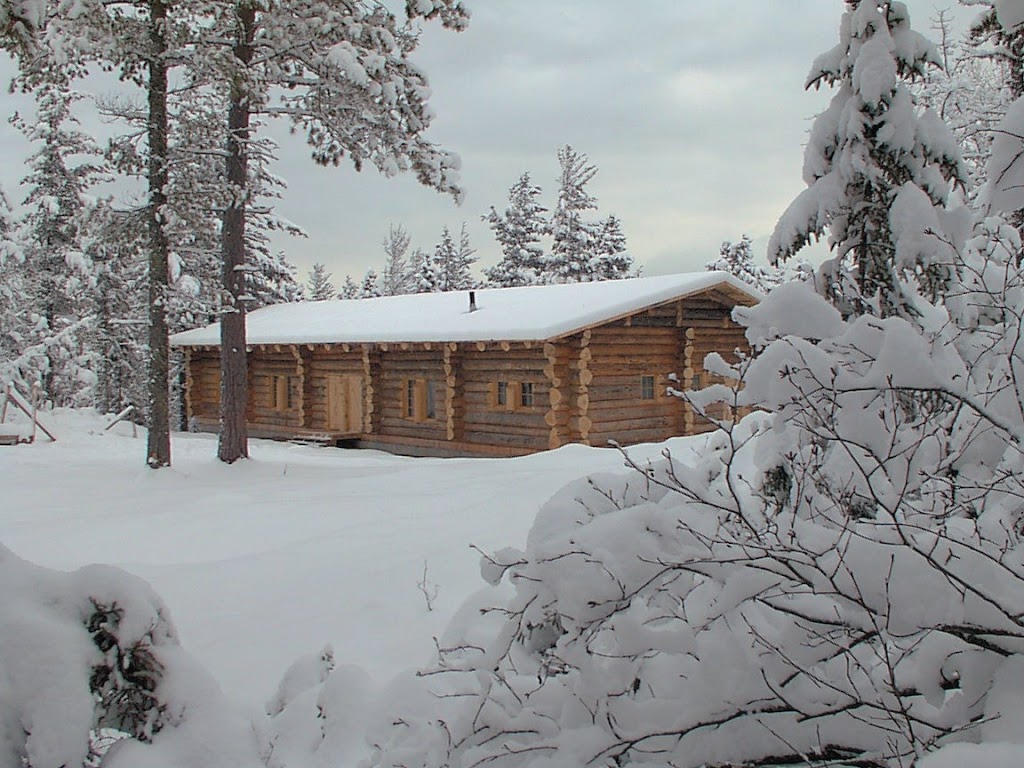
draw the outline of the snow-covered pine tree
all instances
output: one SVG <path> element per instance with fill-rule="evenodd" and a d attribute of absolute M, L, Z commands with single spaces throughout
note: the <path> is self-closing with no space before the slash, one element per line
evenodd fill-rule
<path fill-rule="evenodd" d="M 549 226 L 544 215 L 547 211 L 538 201 L 542 188 L 532 183 L 529 172 L 523 174 L 509 190 L 508 203 L 503 213 L 499 214 L 494 207 L 482 218 L 489 224 L 502 251 L 503 257 L 496 266 L 484 270 L 488 283 L 496 287 L 510 287 L 536 284 L 540 281 L 544 266 L 544 253 L 541 244 L 542 237 L 548 233 Z"/>
<path fill-rule="evenodd" d="M 439 19 L 444 26 L 458 31 L 466 26 L 469 17 L 460 0 L 425 0 L 407 3 L 403 22 L 386 5 L 355 0 L 340 7 L 328 0 L 305 0 L 261 7 L 244 0 L 219 17 L 213 39 L 231 41 L 229 55 L 214 54 L 198 63 L 208 65 L 208 79 L 229 82 L 228 139 L 226 150 L 226 178 L 233 191 L 224 216 L 223 241 L 225 288 L 232 310 L 222 315 L 221 350 L 238 350 L 238 354 L 222 354 L 221 432 L 217 456 L 228 464 L 247 455 L 244 287 L 239 271 L 244 263 L 248 149 L 254 137 L 253 114 L 282 115 L 305 135 L 316 163 L 338 165 L 346 156 L 358 168 L 368 161 L 388 176 L 411 170 L 424 185 L 458 197 L 456 158 L 422 137 L 433 118 L 425 103 L 429 94 L 424 73 L 409 60 L 417 44 L 420 19 Z"/>
<path fill-rule="evenodd" d="M 740 241 L 736 243 L 726 241 L 721 244 L 719 257 L 713 261 L 707 263 L 706 269 L 710 271 L 722 271 L 730 273 L 765 294 L 781 281 L 780 269 L 771 270 L 754 263 L 754 259 L 751 240 L 748 235 L 743 234 Z"/>
<path fill-rule="evenodd" d="M 310 270 L 307 282 L 306 301 L 320 301 L 338 298 L 338 292 L 333 285 L 332 276 L 323 263 L 315 262 Z"/>
<path fill-rule="evenodd" d="M 436 291 L 443 292 L 450 290 L 450 280 L 452 269 L 456 256 L 456 248 L 453 237 L 448 227 L 444 226 L 439 242 L 435 245 L 432 258 L 434 272 L 437 276 Z"/>
<path fill-rule="evenodd" d="M 458 243 L 455 247 L 451 259 L 444 264 L 441 271 L 442 281 L 442 290 L 447 291 L 465 290 L 471 288 L 475 285 L 471 272 L 473 264 L 477 263 L 476 250 L 471 247 L 467 228 L 464 221 L 460 230 Z"/>
<path fill-rule="evenodd" d="M 29 286 L 31 311 L 37 316 L 30 345 L 45 350 L 41 382 L 43 395 L 55 406 L 91 405 L 95 360 L 85 342 L 90 330 L 94 281 L 92 265 L 82 246 L 86 228 L 100 203 L 92 194 L 92 187 L 108 178 L 100 148 L 79 126 L 70 109 L 81 95 L 69 90 L 68 84 L 46 84 L 35 90 L 37 109 L 34 121 L 17 114 L 10 120 L 38 149 L 25 161 L 29 172 L 20 182 L 27 192 L 23 202 L 26 211 L 21 220 L 19 238 L 23 244 L 25 283 Z"/>
<path fill-rule="evenodd" d="M 249 177 L 247 189 L 248 203 L 245 209 L 245 236 L 246 292 L 253 299 L 245 305 L 247 310 L 275 304 L 302 301 L 304 296 L 303 287 L 297 278 L 297 270 L 282 251 L 274 251 L 271 242 L 272 233 L 281 232 L 297 238 L 306 238 L 306 233 L 301 227 L 277 215 L 274 209 L 274 201 L 280 199 L 282 192 L 287 186 L 285 180 L 271 173 L 270 168 L 276 159 L 277 144 L 263 135 L 254 135 L 248 144 L 247 172 Z M 253 121 L 254 132 L 260 127 L 259 121 Z M 226 140 L 226 133 L 222 133 L 219 138 Z"/>
<path fill-rule="evenodd" d="M 95 398 L 95 407 L 103 413 L 118 413 L 127 406 L 134 406 L 139 419 L 146 420 L 147 393 L 144 379 L 139 376 L 139 370 L 145 370 L 147 361 L 146 338 L 147 321 L 145 303 L 147 292 L 144 215 L 138 211 L 118 212 L 107 208 L 97 227 L 91 228 L 91 239 L 86 248 L 95 269 L 95 321 L 92 325 L 89 344 L 97 355 Z"/>
<path fill-rule="evenodd" d="M 366 271 L 359 291 L 359 298 L 376 298 L 382 296 L 379 284 L 379 279 L 375 270 L 371 268 Z"/>
<path fill-rule="evenodd" d="M 359 286 L 355 283 L 350 274 L 346 274 L 344 282 L 339 294 L 339 298 L 344 299 L 355 299 L 359 298 L 360 290 Z"/>
<path fill-rule="evenodd" d="M 1013 23 L 1002 23 L 1004 18 L 1013 20 L 1017 9 L 1015 3 L 1000 4 L 992 0 L 970 0 L 966 5 L 979 6 L 985 10 L 972 25 L 970 36 L 970 52 L 974 57 L 996 64 L 1004 98 L 993 100 L 994 122 L 998 123 L 989 135 L 993 143 L 988 185 L 981 193 L 981 204 L 1009 212 L 1008 219 L 1024 235 L 1024 196 L 1016 194 L 1020 176 L 1015 149 L 1021 145 L 1021 134 L 1013 132 L 1008 126 L 1017 120 L 1024 91 L 1024 26 Z"/>
<path fill-rule="evenodd" d="M 1024 30 L 1018 26 L 1003 24 L 1001 16 L 1012 18 L 1014 2 L 1004 4 L 1006 8 L 996 8 L 1000 4 L 995 0 L 961 0 L 962 5 L 979 8 L 980 13 L 971 25 L 969 33 L 971 53 L 976 56 L 993 60 L 998 64 L 1003 84 L 1007 88 L 1011 101 L 1024 97 Z"/>
<path fill-rule="evenodd" d="M 600 225 L 584 219 L 585 212 L 597 209 L 596 200 L 584 189 L 597 172 L 597 168 L 589 163 L 589 157 L 566 145 L 557 151 L 560 168 L 558 198 L 552 217 L 550 231 L 553 239 L 551 252 L 545 261 L 545 281 L 558 283 L 591 281 L 594 277 L 590 264 L 599 240 Z"/>
<path fill-rule="evenodd" d="M 886 316 L 905 314 L 910 300 L 904 295 L 904 276 L 915 275 L 929 294 L 940 293 L 947 275 L 941 259 L 933 259 L 905 235 L 903 247 L 898 247 L 892 211 L 913 209 L 915 223 L 929 216 L 938 218 L 951 184 L 965 184 L 968 174 L 951 133 L 932 110 L 917 115 L 906 81 L 923 76 L 926 66 L 939 64 L 935 47 L 911 28 L 905 4 L 892 0 L 849 0 L 837 46 L 815 60 L 805 87 L 833 86 L 838 89 L 827 110 L 816 118 L 805 155 L 804 178 L 809 187 L 796 198 L 779 221 L 769 243 L 769 259 L 774 265 L 787 260 L 827 229 L 833 257 L 819 268 L 820 288 L 846 315 L 868 313 Z"/>
<path fill-rule="evenodd" d="M 277 304 L 303 301 L 305 297 L 304 287 L 298 280 L 296 267 L 290 262 L 282 251 L 272 252 L 269 248 L 249 251 L 248 263 L 252 266 L 247 272 L 247 296 L 248 308 L 254 309 Z"/>
<path fill-rule="evenodd" d="M 633 256 L 627 252 L 626 239 L 621 226 L 621 222 L 615 215 L 611 215 L 600 223 L 593 257 L 591 261 L 591 269 L 594 280 L 612 280 L 628 278 L 635 275 Z"/>
<path fill-rule="evenodd" d="M 32 382 L 39 380 L 43 363 L 43 350 L 31 346 L 34 325 L 31 321 L 32 307 L 32 296 L 27 282 L 22 249 L 15 239 L 15 229 L 9 199 L 4 191 L 0 188 L 0 383 L 14 382 L 22 391 L 27 391 Z"/>
<path fill-rule="evenodd" d="M 383 295 L 388 296 L 401 295 L 414 292 L 415 277 L 408 253 L 411 239 L 407 231 L 401 226 L 392 224 L 389 228 L 388 234 L 382 243 L 385 254 L 385 264 L 381 280 L 381 291 Z"/>
<path fill-rule="evenodd" d="M 411 261 L 416 267 L 416 281 L 415 285 L 416 293 L 440 292 L 441 277 L 433 254 L 417 247 L 412 256 Z"/>
<path fill-rule="evenodd" d="M 474 256 L 475 250 L 470 247 L 468 234 L 465 223 L 463 223 L 457 246 L 449 228 L 445 226 L 442 231 L 441 238 L 433 251 L 433 268 L 436 275 L 436 290 L 442 292 L 462 290 L 472 287 L 473 283 L 470 269 L 477 260 Z M 421 286 L 423 282 L 424 274 L 421 269 Z"/>
<path fill-rule="evenodd" d="M 52 3 L 44 12 L 42 3 L 30 3 L 37 9 L 34 44 L 21 49 L 18 63 L 20 86 L 28 92 L 48 83 L 77 78 L 88 74 L 91 68 L 118 72 L 122 81 L 138 85 L 146 94 L 145 142 L 147 147 L 146 231 L 150 234 L 147 249 L 148 267 L 148 429 L 146 461 L 152 469 L 171 465 L 168 380 L 169 368 L 169 333 L 167 314 L 171 260 L 170 246 L 165 229 L 168 179 L 168 85 L 171 66 L 192 59 L 184 50 L 196 19 L 195 13 L 172 13 L 166 0 L 82 0 L 73 4 Z"/>
<path fill-rule="evenodd" d="M 956 33 L 947 10 L 939 10 L 931 22 L 942 67 L 929 67 L 924 80 L 912 86 L 920 106 L 932 109 L 950 129 L 958 141 L 963 158 L 970 172 L 972 183 L 968 189 L 969 196 L 973 196 L 984 179 L 994 131 L 1012 99 L 1003 82 L 1002 67 L 997 60 L 978 52 L 978 40 L 966 41 Z"/>

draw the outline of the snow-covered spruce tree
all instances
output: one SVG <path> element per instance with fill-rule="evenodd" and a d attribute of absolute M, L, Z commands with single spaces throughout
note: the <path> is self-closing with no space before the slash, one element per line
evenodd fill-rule
<path fill-rule="evenodd" d="M 307 282 L 306 301 L 320 301 L 338 298 L 338 292 L 332 281 L 332 276 L 323 263 L 317 261 L 311 268 Z"/>
<path fill-rule="evenodd" d="M 90 230 L 90 237 L 84 246 L 93 266 L 95 278 L 94 299 L 94 319 L 91 324 L 87 343 L 97 357 L 94 405 L 102 413 L 118 413 L 130 404 L 136 409 L 133 419 L 145 423 L 147 396 L 144 378 L 138 372 L 146 369 L 146 311 L 147 283 L 145 249 L 146 245 L 144 218 L 138 211 L 116 211 L 107 207 Z"/>
<path fill-rule="evenodd" d="M 195 14 L 171 13 L 165 0 L 83 0 L 74 3 L 34 2 L 27 5 L 35 9 L 34 42 L 19 49 L 19 76 L 21 87 L 30 91 L 43 85 L 84 76 L 94 69 L 118 72 L 122 81 L 138 85 L 146 93 L 145 126 L 147 152 L 146 201 L 143 209 L 146 216 L 148 272 L 148 429 L 146 461 L 152 469 L 170 465 L 168 373 L 169 355 L 167 308 L 169 302 L 170 246 L 165 229 L 168 179 L 167 147 L 168 131 L 168 85 L 170 68 L 182 60 Z"/>
<path fill-rule="evenodd" d="M 991 59 L 999 65 L 1002 80 L 1012 101 L 1024 97 L 1024 31 L 1016 21 L 1019 10 L 1015 2 L 998 2 L 994 0 L 961 0 L 962 5 L 979 8 L 981 12 L 971 25 L 969 36 L 973 56 Z"/>
<path fill-rule="evenodd" d="M 451 272 L 448 280 L 451 290 L 463 290 L 474 287 L 477 282 L 472 275 L 472 267 L 478 260 L 475 249 L 471 247 L 466 223 L 463 222 L 460 229 L 459 240 Z"/>
<path fill-rule="evenodd" d="M 212 79 L 227 79 L 229 90 L 226 178 L 234 193 L 224 215 L 223 244 L 225 287 L 230 310 L 222 315 L 221 432 L 217 456 L 227 464 L 247 455 L 246 410 L 245 309 L 244 263 L 248 149 L 254 136 L 252 115 L 282 115 L 305 134 L 315 162 L 336 165 L 347 156 L 358 169 L 368 161 L 388 176 L 411 170 L 424 185 L 458 196 L 456 158 L 427 141 L 423 135 L 431 121 L 425 75 L 409 60 L 418 42 L 418 19 L 439 19 L 446 28 L 464 29 L 469 17 L 459 0 L 428 0 L 407 3 L 403 22 L 384 5 L 360 1 L 339 4 L 330 0 L 307 0 L 264 7 L 246 0 L 241 0 L 227 9 L 213 2 L 218 21 L 210 41 L 230 40 L 230 47 L 215 53 L 207 60 Z"/>
<path fill-rule="evenodd" d="M 594 254 L 591 260 L 591 269 L 594 280 L 611 280 L 622 279 L 635 276 L 633 256 L 627 252 L 626 239 L 621 227 L 621 222 L 615 215 L 611 215 L 600 223 L 595 246 Z"/>
<path fill-rule="evenodd" d="M 96 362 L 85 343 L 91 321 L 94 278 L 92 266 L 83 248 L 84 233 L 100 202 L 93 196 L 92 187 L 108 178 L 100 148 L 81 130 L 70 109 L 82 96 L 68 89 L 68 83 L 43 84 L 34 93 L 37 109 L 34 121 L 15 113 L 10 122 L 39 147 L 26 161 L 28 173 L 20 182 L 27 192 L 22 205 L 27 210 L 19 223 L 19 238 L 23 244 L 25 284 L 29 287 L 30 301 L 26 309 L 34 314 L 34 333 L 29 345 L 45 350 L 41 381 L 43 396 L 56 406 L 91 406 Z"/>
<path fill-rule="evenodd" d="M 440 292 L 450 290 L 450 282 L 456 257 L 456 248 L 454 239 L 449 228 L 445 226 L 442 231 L 440 239 L 434 248 L 432 257 L 433 271 L 436 276 L 436 290 Z"/>
<path fill-rule="evenodd" d="M 1019 231 L 1024 231 L 1024 195 L 1020 184 L 1024 178 L 1024 162 L 1021 157 L 1024 146 L 1024 98 L 1019 97 L 1012 103 L 994 133 L 988 170 L 988 181 L 979 194 L 979 204 L 987 210 L 1010 211 L 1009 218 Z M 996 41 L 1004 39 L 1005 45 L 1017 44 L 1016 58 L 1007 54 L 1007 59 L 1003 63 L 1009 73 L 1007 77 L 1012 87 L 1016 79 L 1024 78 L 1024 62 L 1020 58 L 1024 45 L 1024 16 L 1015 3 L 998 4 L 998 17 L 994 11 L 984 17 L 989 25 L 996 24 L 999 30 Z M 1017 257 L 1024 260 L 1024 253 Z"/>
<path fill-rule="evenodd" d="M 169 94 L 168 175 L 166 229 L 170 247 L 172 281 L 167 322 L 175 332 L 206 323 L 219 312 L 221 273 L 220 235 L 221 217 L 231 198 L 223 177 L 223 146 L 228 135 L 222 107 L 226 97 L 220 88 L 193 84 Z M 250 203 L 246 210 L 246 284 L 251 308 L 296 300 L 299 294 L 295 268 L 283 254 L 272 251 L 270 240 L 274 233 L 283 232 L 295 237 L 305 237 L 304 230 L 275 214 L 274 207 L 287 183 L 269 170 L 276 160 L 276 143 L 260 135 L 251 142 L 248 168 Z M 146 147 L 140 144 L 140 117 L 144 128 L 145 112 L 122 97 L 100 101 L 103 114 L 134 129 L 113 140 L 111 154 L 116 159 L 119 170 L 127 176 L 144 176 L 146 167 Z"/>
<path fill-rule="evenodd" d="M 532 183 L 529 173 L 524 173 L 509 190 L 508 203 L 503 213 L 499 214 L 493 206 L 483 220 L 488 222 L 504 255 L 496 266 L 483 270 L 488 284 L 497 287 L 511 287 L 536 284 L 542 280 L 544 253 L 541 241 L 548 231 L 549 226 L 544 215 L 547 211 L 538 201 L 542 188 Z"/>
<path fill-rule="evenodd" d="M 726 241 L 722 243 L 719 256 L 713 261 L 707 263 L 706 269 L 710 271 L 723 271 L 731 274 L 765 294 L 781 281 L 781 274 L 779 269 L 771 270 L 755 263 L 752 248 L 752 240 L 744 233 L 738 243 Z"/>
<path fill-rule="evenodd" d="M 414 267 L 411 262 L 408 252 L 411 241 L 409 234 L 402 226 L 391 224 L 388 233 L 382 244 L 385 254 L 385 264 L 381 279 L 381 291 L 383 295 L 390 296 L 401 295 L 414 292 Z"/>
<path fill-rule="evenodd" d="M 432 258 L 433 264 L 433 271 L 436 276 L 436 290 L 442 292 L 462 290 L 472 287 L 474 283 L 471 273 L 471 267 L 477 260 L 474 256 L 476 250 L 471 248 L 466 225 L 462 224 L 457 245 L 447 225 L 443 228 L 441 239 L 435 247 Z M 435 277 L 426 277 L 421 269 L 421 286 L 434 281 Z"/>
<path fill-rule="evenodd" d="M 21 246 L 16 242 L 10 203 L 6 193 L 0 188 L 0 383 L 14 382 L 22 391 L 27 391 L 33 382 L 39 380 L 43 362 L 43 351 L 31 345 L 33 335 L 32 310 L 32 299 L 24 268 L 24 256 Z"/>
<path fill-rule="evenodd" d="M 376 298 L 382 296 L 379 284 L 379 279 L 375 270 L 370 267 L 365 274 L 359 290 L 358 298 Z"/>
<path fill-rule="evenodd" d="M 355 283 L 350 275 L 346 274 L 344 282 L 341 290 L 339 293 L 339 298 L 344 299 L 355 299 L 359 298 L 359 286 Z"/>
<path fill-rule="evenodd" d="M 306 238 L 306 232 L 297 225 L 275 214 L 274 201 L 280 198 L 287 185 L 284 180 L 270 172 L 270 167 L 276 160 L 276 144 L 267 137 L 255 135 L 247 144 L 248 202 L 245 208 L 245 265 L 247 308 L 258 308 L 273 304 L 294 302 L 303 300 L 303 286 L 297 281 L 297 270 L 282 251 L 274 251 L 270 241 L 272 233 L 283 232 L 293 237 Z M 220 211 L 228 210 L 231 199 L 229 195 Z"/>
<path fill-rule="evenodd" d="M 918 115 L 906 81 L 923 76 L 926 66 L 939 64 L 934 46 L 911 28 L 905 4 L 892 0 L 850 0 L 841 26 L 839 44 L 814 62 L 806 87 L 834 86 L 838 89 L 827 110 L 816 118 L 805 155 L 804 178 L 809 187 L 795 199 L 778 223 L 769 243 L 769 258 L 774 265 L 785 261 L 827 230 L 833 255 L 819 270 L 820 289 L 847 315 L 870 312 L 884 317 L 906 313 L 910 300 L 902 295 L 903 276 L 914 274 L 932 296 L 940 294 L 948 276 L 942 262 L 928 261 L 911 245 L 902 251 L 896 247 L 890 213 L 902 197 L 903 209 L 930 206 L 937 218 L 952 184 L 963 184 L 969 175 L 949 130 L 930 109 Z"/>
<path fill-rule="evenodd" d="M 412 255 L 411 261 L 415 267 L 415 293 L 440 292 L 441 278 L 434 255 L 427 251 L 417 248 Z"/>
<path fill-rule="evenodd" d="M 303 301 L 305 296 L 304 287 L 297 279 L 297 269 L 281 251 L 271 252 L 267 242 L 267 250 L 249 250 L 251 268 L 247 270 L 247 301 L 250 308 L 258 308 L 275 304 Z"/>
<path fill-rule="evenodd" d="M 590 281 L 594 279 L 591 263 L 599 238 L 599 225 L 585 219 L 586 212 L 597 208 L 596 200 L 584 189 L 597 172 L 597 168 L 591 165 L 587 156 L 566 145 L 557 152 L 560 166 L 558 199 L 552 215 L 550 230 L 553 239 L 551 251 L 546 260 L 544 281 L 557 283 Z"/>
<path fill-rule="evenodd" d="M 942 66 L 929 68 L 923 81 L 914 84 L 912 88 L 920 106 L 932 109 L 950 129 L 958 142 L 962 156 L 970 172 L 971 183 L 967 191 L 971 199 L 983 182 L 995 129 L 1013 98 L 1004 83 L 1003 65 L 980 51 L 978 41 L 966 41 L 956 33 L 947 10 L 939 10 L 932 21 L 932 29 L 937 42 L 937 50 Z"/>

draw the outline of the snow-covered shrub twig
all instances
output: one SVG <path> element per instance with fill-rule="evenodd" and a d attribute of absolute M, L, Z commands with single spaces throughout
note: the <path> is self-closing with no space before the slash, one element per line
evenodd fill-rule
<path fill-rule="evenodd" d="M 430 580 L 428 574 L 428 563 L 424 561 L 422 576 L 417 580 L 416 584 L 424 599 L 428 612 L 432 612 L 439 593 L 439 586 Z"/>
<path fill-rule="evenodd" d="M 759 409 L 738 423 L 722 418 L 698 464 L 689 467 L 670 456 L 625 475 L 590 478 L 563 490 L 542 509 L 523 551 L 505 550 L 484 560 L 484 575 L 507 580 L 514 592 L 477 624 L 459 627 L 441 640 L 437 665 L 421 678 L 423 697 L 408 696 L 389 729 L 375 735 L 375 766 L 773 766 L 812 765 L 909 766 L 948 742 L 989 737 L 1021 738 L 1008 724 L 1019 705 L 993 691 L 1024 668 L 1024 549 L 1019 541 L 1024 523 L 1024 390 L 1021 330 L 1024 284 L 1014 258 L 1020 242 L 1012 228 L 995 219 L 983 222 L 965 248 L 943 306 L 915 300 L 914 320 L 865 316 L 847 320 L 803 283 L 783 284 L 760 305 L 738 314 L 761 354 L 734 367 L 713 363 L 738 384 L 690 396 L 698 409 L 724 399 L 732 412 Z"/>

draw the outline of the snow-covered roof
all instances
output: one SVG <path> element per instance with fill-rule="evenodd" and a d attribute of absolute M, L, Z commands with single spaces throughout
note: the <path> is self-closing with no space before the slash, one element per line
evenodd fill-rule
<path fill-rule="evenodd" d="M 476 311 L 470 311 L 468 291 L 417 294 L 356 300 L 335 300 L 281 304 L 255 310 L 247 315 L 247 343 L 252 344 L 514 341 L 540 341 L 561 337 L 659 304 L 720 287 L 756 302 L 762 297 L 748 285 L 724 272 L 701 272 L 611 281 L 475 290 Z M 219 346 L 220 327 L 216 324 L 174 335 L 170 340 L 173 346 Z"/>

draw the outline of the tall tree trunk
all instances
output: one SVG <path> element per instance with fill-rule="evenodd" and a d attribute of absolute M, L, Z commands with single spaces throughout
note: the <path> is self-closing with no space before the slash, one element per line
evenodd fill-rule
<path fill-rule="evenodd" d="M 168 369 L 169 347 L 167 316 L 169 244 L 164 225 L 164 209 L 167 203 L 166 189 L 168 184 L 167 147 L 168 143 L 166 37 L 167 5 L 161 0 L 151 0 L 149 31 L 151 49 L 149 65 L 148 106 L 148 136 L 149 154 L 148 167 L 149 203 L 147 213 L 150 244 L 148 277 L 149 297 L 149 377 L 148 381 L 149 419 L 147 463 L 152 469 L 171 465 L 169 423 Z"/>
<path fill-rule="evenodd" d="M 238 69 L 232 83 L 229 106 L 226 175 L 231 195 L 223 216 L 222 236 L 223 284 L 227 306 L 221 317 L 221 419 L 218 454 L 219 460 L 229 463 L 248 456 L 246 414 L 248 389 L 247 376 L 245 301 L 247 290 L 245 264 L 245 222 L 247 202 L 247 186 L 248 142 L 250 135 L 250 104 L 245 73 L 253 57 L 252 44 L 255 26 L 255 10 L 248 2 L 241 2 L 238 7 L 238 37 L 233 51 Z"/>

